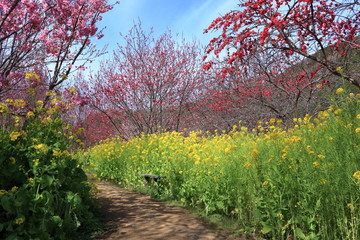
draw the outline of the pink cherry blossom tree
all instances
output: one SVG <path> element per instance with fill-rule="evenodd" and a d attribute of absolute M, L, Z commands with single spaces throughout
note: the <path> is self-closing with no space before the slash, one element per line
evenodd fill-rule
<path fill-rule="evenodd" d="M 197 42 L 187 42 L 183 39 L 178 40 L 174 39 L 169 30 L 155 39 L 152 31 L 147 33 L 142 28 L 140 23 L 133 27 L 127 35 L 122 35 L 125 45 L 120 45 L 114 52 L 113 58 L 102 63 L 99 72 L 92 77 L 91 82 L 93 108 L 99 111 L 105 113 L 110 121 L 123 137 L 128 137 L 145 133 L 151 133 L 163 130 L 172 130 L 179 131 L 183 126 L 184 116 L 189 116 L 189 105 L 196 100 L 203 89 L 205 83 L 201 62 L 201 49 Z"/>
<path fill-rule="evenodd" d="M 29 92 L 41 94 L 37 97 L 45 99 L 45 103 L 49 100 L 49 96 L 45 96 L 45 91 L 54 90 L 67 79 L 69 74 L 90 60 L 94 53 L 91 47 L 91 37 L 101 37 L 101 33 L 99 33 L 96 24 L 101 18 L 101 14 L 110 10 L 112 6 L 108 5 L 106 0 L 16 0 L 12 1 L 6 0 L 0 0 L 0 100 L 7 98 L 26 98 Z"/>

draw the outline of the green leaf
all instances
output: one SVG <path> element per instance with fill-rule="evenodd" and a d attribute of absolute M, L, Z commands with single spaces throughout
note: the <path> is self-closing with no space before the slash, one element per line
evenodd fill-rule
<path fill-rule="evenodd" d="M 223 202 L 221 201 L 217 201 L 216 203 L 216 207 L 219 209 L 224 210 L 225 208 L 225 206 Z"/>
<path fill-rule="evenodd" d="M 55 183 L 54 179 L 55 180 L 53 176 L 45 175 L 44 174 L 41 178 L 41 183 L 45 188 L 50 186 L 53 185 L 54 181 Z"/>
<path fill-rule="evenodd" d="M 294 232 L 296 236 L 300 238 L 301 239 L 306 239 L 306 236 L 300 228 L 296 228 Z"/>
<path fill-rule="evenodd" d="M 17 207 L 21 207 L 23 204 L 23 202 L 18 200 L 15 200 L 14 202 L 14 206 Z"/>
<path fill-rule="evenodd" d="M 81 204 L 81 200 L 80 196 L 76 193 L 74 193 L 70 191 L 66 193 L 68 194 L 67 195 L 66 198 L 67 202 L 71 204 L 72 206 L 76 206 L 80 204 Z"/>
<path fill-rule="evenodd" d="M 261 223 L 263 227 L 261 231 L 263 234 L 266 234 L 272 231 L 273 230 L 272 227 L 265 222 L 261 222 Z"/>
<path fill-rule="evenodd" d="M 254 215 L 255 217 L 260 219 L 266 215 L 262 214 L 262 212 L 258 209 L 256 209 L 254 213 Z"/>
<path fill-rule="evenodd" d="M 62 220 L 60 216 L 52 216 L 51 219 L 57 226 L 61 227 L 62 225 L 63 220 Z"/>
<path fill-rule="evenodd" d="M 23 238 L 19 237 L 16 233 L 12 233 L 12 234 L 8 236 L 5 240 L 23 240 Z"/>
<path fill-rule="evenodd" d="M 311 232 L 309 236 L 310 239 L 317 239 L 317 237 L 315 233 L 313 232 Z"/>
<path fill-rule="evenodd" d="M 6 197 L 2 197 L 1 200 L 1 204 L 5 211 L 6 210 L 8 212 L 12 212 L 12 208 L 11 204 L 12 205 L 10 200 L 9 197 L 5 196 Z"/>

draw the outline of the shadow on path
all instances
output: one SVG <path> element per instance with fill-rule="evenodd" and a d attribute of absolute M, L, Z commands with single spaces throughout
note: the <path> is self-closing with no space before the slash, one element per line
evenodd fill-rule
<path fill-rule="evenodd" d="M 140 240 L 144 239 L 149 240 L 190 240 L 194 239 L 203 240 L 215 240 L 231 239 L 218 235 L 215 231 L 210 229 L 203 224 L 201 220 L 190 214 L 188 211 L 181 208 L 167 205 L 165 203 L 152 200 L 149 196 L 139 193 L 131 192 L 108 183 L 104 182 L 97 182 L 100 191 L 98 198 L 103 218 L 109 230 L 96 239 L 114 239 Z"/>

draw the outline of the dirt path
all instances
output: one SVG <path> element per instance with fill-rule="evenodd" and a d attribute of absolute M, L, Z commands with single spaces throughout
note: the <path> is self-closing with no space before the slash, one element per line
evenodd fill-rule
<path fill-rule="evenodd" d="M 192 215 L 187 211 L 181 208 L 170 206 L 164 203 L 153 200 L 150 197 L 140 193 L 136 193 L 128 191 L 105 182 L 97 182 L 99 190 L 102 190 L 98 195 L 98 199 L 104 220 L 109 230 L 96 239 L 114 239 L 140 240 L 144 239 L 149 240 L 190 240 L 194 239 L 203 240 L 213 240 L 236 239 L 233 238 L 221 236 L 200 220 Z"/>

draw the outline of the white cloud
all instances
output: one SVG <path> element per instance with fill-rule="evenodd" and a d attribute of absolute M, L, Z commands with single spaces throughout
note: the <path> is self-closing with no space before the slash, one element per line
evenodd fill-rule
<path fill-rule="evenodd" d="M 209 33 L 207 34 L 203 34 L 204 29 L 205 29 L 210 25 L 212 21 L 228 12 L 233 9 L 236 9 L 238 2 L 233 0 L 225 0 L 221 1 L 217 0 L 208 0 L 203 2 L 200 6 L 193 6 L 197 9 L 191 8 L 187 13 L 183 14 L 176 24 L 176 30 L 181 30 L 185 36 L 193 36 L 199 39 L 202 43 L 206 44 L 217 33 L 213 34 Z"/>

